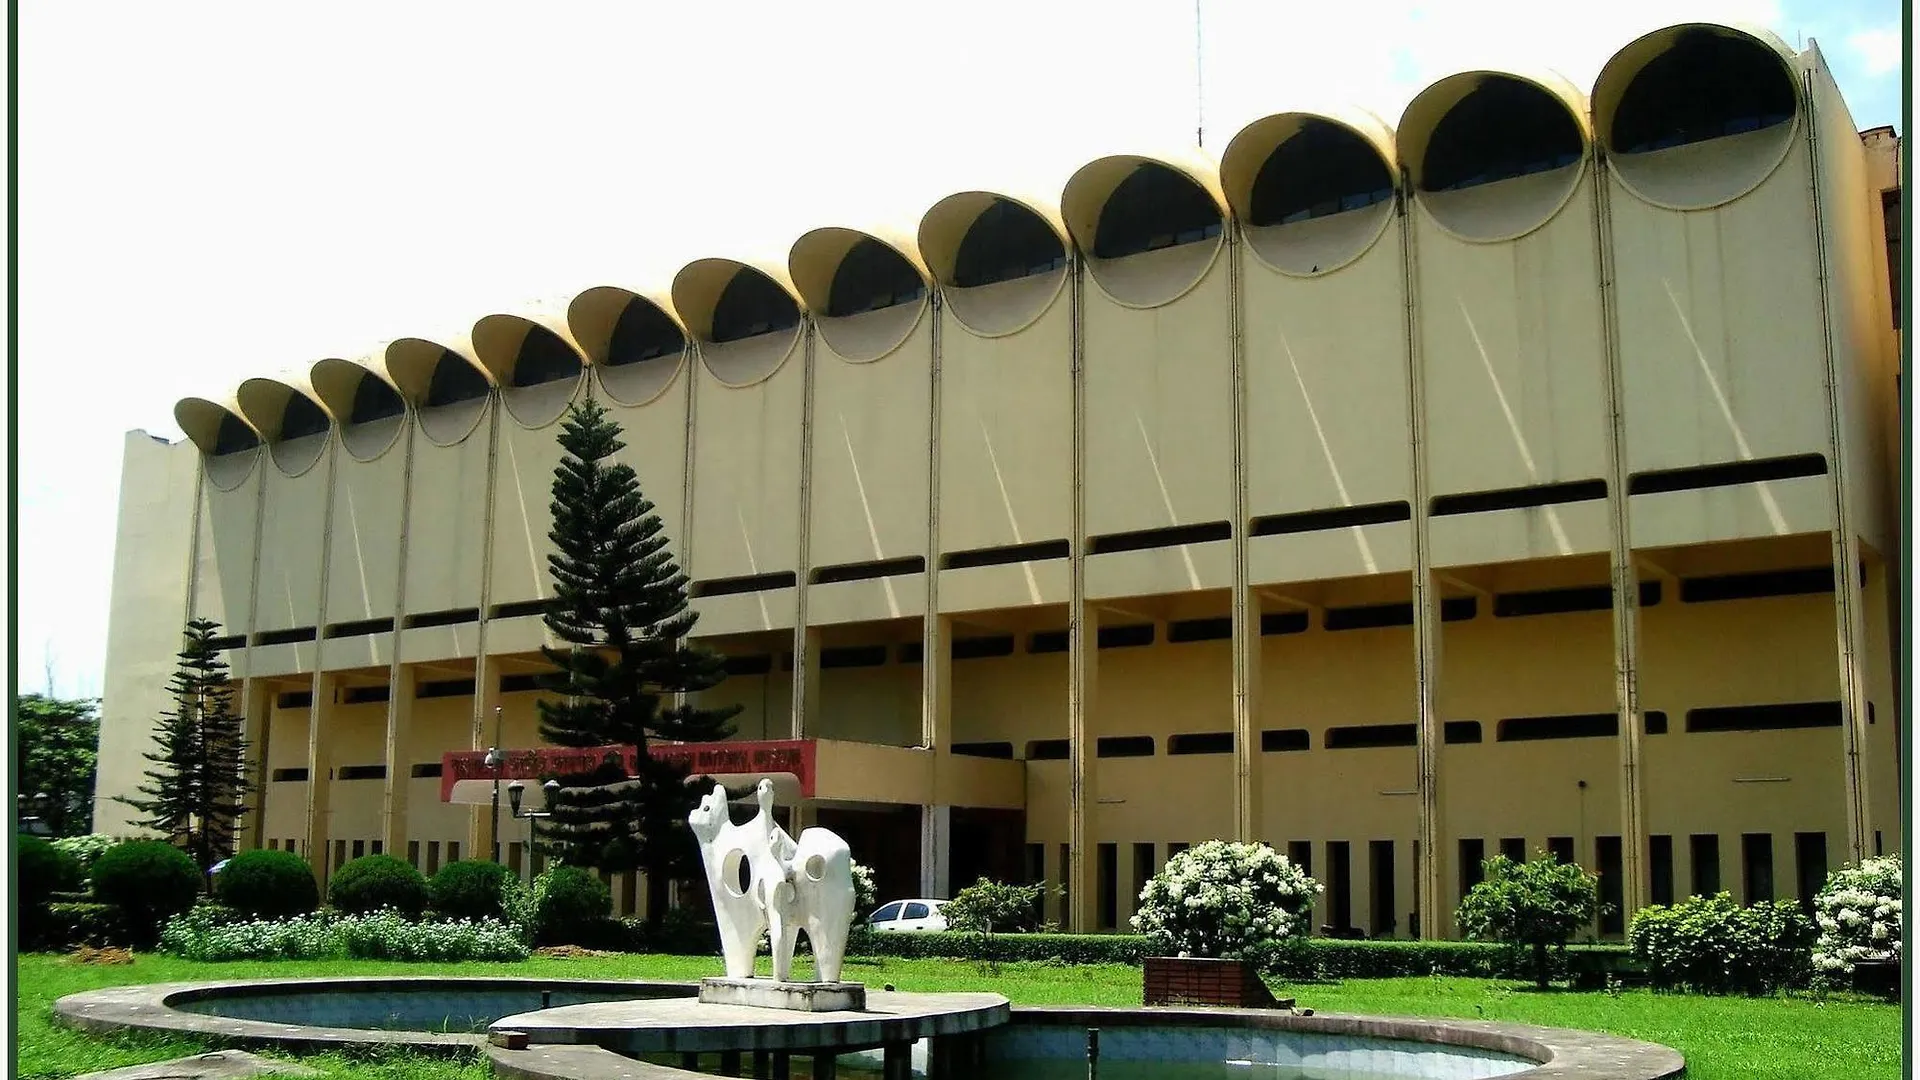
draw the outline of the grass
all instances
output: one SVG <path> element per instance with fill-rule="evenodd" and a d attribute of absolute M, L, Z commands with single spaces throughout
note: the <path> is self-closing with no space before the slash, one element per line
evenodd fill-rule
<path fill-rule="evenodd" d="M 1900 1076 L 1902 1021 L 1899 1007 L 1850 997 L 1822 1000 L 1800 995 L 1760 999 L 1624 992 L 1535 991 L 1528 985 L 1491 980 L 1435 977 L 1275 985 L 1316 1011 L 1463 1017 L 1595 1030 L 1672 1045 L 1687 1057 L 1689 1080 L 1888 1080 Z M 642 955 L 443 966 L 361 961 L 208 964 L 144 954 L 127 966 L 74 965 L 61 956 L 32 955 L 16 958 L 18 992 L 16 1078 L 48 1080 L 201 1052 L 210 1048 L 190 1041 L 86 1036 L 52 1024 L 51 1005 L 66 994 L 112 985 L 209 979 L 393 974 L 556 976 L 578 978 L 692 979 L 718 971 L 715 958 Z M 947 960 L 849 959 L 846 978 L 913 991 L 993 989 L 1020 1005 L 1135 1005 L 1140 1001 L 1140 971 L 1133 966 L 1005 963 L 993 971 L 972 962 Z M 489 1073 L 483 1061 L 394 1054 L 368 1060 L 332 1056 L 301 1059 L 329 1077 L 370 1077 L 376 1080 L 485 1080 Z"/>

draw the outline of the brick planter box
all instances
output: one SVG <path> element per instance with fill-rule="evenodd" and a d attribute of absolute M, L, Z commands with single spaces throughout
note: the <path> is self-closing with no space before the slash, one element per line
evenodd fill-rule
<path fill-rule="evenodd" d="M 1275 1001 L 1253 965 L 1241 960 L 1167 957 L 1150 957 L 1143 959 L 1143 1004 L 1148 1006 L 1165 1005 L 1206 1005 L 1245 1008 L 1291 1007 L 1292 1000 Z"/>

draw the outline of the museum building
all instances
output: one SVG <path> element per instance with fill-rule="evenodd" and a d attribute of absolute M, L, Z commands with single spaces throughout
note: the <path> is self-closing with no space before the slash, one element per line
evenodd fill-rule
<path fill-rule="evenodd" d="M 1857 130 L 1817 45 L 1798 52 L 1762 31 L 1688 23 L 1627 43 L 1586 92 L 1551 74 L 1482 70 L 1449 76 L 1420 91 L 1393 126 L 1369 114 L 1278 111 L 1241 129 L 1219 153 L 1124 154 L 1088 162 L 1051 195 L 964 190 L 898 229 L 817 228 L 776 259 L 699 258 L 662 285 L 604 284 L 557 306 L 508 311 L 175 406 L 185 442 L 127 436 L 114 574 L 95 825 L 123 833 L 147 748 L 187 617 L 218 620 L 259 770 L 244 844 L 300 851 L 320 876 L 366 852 L 394 853 L 425 870 L 491 850 L 493 777 L 539 782 L 538 684 L 556 424 L 572 401 L 603 401 L 687 571 L 703 643 L 726 654 L 730 678 L 704 698 L 742 706 L 731 742 L 655 748 L 732 783 L 773 774 L 797 825 L 832 826 L 877 873 L 884 896 L 945 895 L 980 875 L 1053 883 L 1046 916 L 1077 931 L 1124 928 L 1142 882 L 1173 853 L 1211 837 L 1270 841 L 1326 884 L 1314 924 L 1332 934 L 1442 937 L 1483 856 L 1549 851 L 1594 869 L 1616 911 L 1593 929 L 1614 936 L 1636 906 L 1724 888 L 1744 899 L 1805 896 L 1839 862 L 1897 848 L 1901 831 L 1896 604 L 1900 517 L 1898 136 Z M 501 813 L 499 858 L 530 875 L 529 822 Z M 640 910 L 651 882 L 615 879 L 616 907 Z"/>

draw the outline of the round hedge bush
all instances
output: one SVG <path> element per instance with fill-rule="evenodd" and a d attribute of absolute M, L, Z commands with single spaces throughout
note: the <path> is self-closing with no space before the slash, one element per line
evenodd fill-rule
<path fill-rule="evenodd" d="M 78 859 L 38 836 L 20 835 L 16 837 L 18 901 L 23 905 L 38 906 L 50 902 L 54 893 L 73 889 L 84 879 Z"/>
<path fill-rule="evenodd" d="M 328 892 L 329 903 L 339 911 L 362 915 L 389 908 L 409 917 L 418 917 L 427 905 L 428 893 L 424 878 L 412 865 L 395 857 L 382 854 L 353 859 L 335 871 Z"/>
<path fill-rule="evenodd" d="M 318 889 L 307 861 L 291 851 L 260 849 L 243 852 L 233 857 L 215 877 L 214 893 L 222 904 L 237 911 L 265 918 L 276 918 L 313 912 L 319 905 Z"/>
<path fill-rule="evenodd" d="M 471 859 L 444 864 L 428 883 L 430 906 L 438 913 L 455 918 L 478 919 L 487 918 L 504 919 L 504 902 L 513 874 L 504 866 L 490 861 Z"/>
<path fill-rule="evenodd" d="M 582 868 L 562 865 L 545 871 L 535 882 L 537 938 L 545 944 L 583 944 L 577 938 L 589 937 L 611 913 L 611 893 L 606 883 Z"/>
<path fill-rule="evenodd" d="M 92 866 L 93 890 L 98 899 L 121 909 L 131 934 L 143 943 L 152 940 L 165 920 L 191 909 L 202 893 L 203 875 L 194 860 L 171 844 L 156 840 L 134 840 L 112 847 L 98 857 Z"/>

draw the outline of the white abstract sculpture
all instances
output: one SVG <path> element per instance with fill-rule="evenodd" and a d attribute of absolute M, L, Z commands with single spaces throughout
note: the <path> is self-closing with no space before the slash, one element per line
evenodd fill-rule
<path fill-rule="evenodd" d="M 803 830 L 797 842 L 773 821 L 773 782 L 763 778 L 756 788 L 757 815 L 744 826 L 731 823 L 725 789 L 718 784 L 688 816 L 701 849 L 728 978 L 750 978 L 760 934 L 770 933 L 773 955 L 773 977 L 776 982 L 790 982 L 793 956 L 799 933 L 804 930 L 814 953 L 817 982 L 838 983 L 855 903 L 849 846 L 836 833 L 816 827 Z M 746 887 L 741 889 L 742 865 L 747 869 Z"/>

